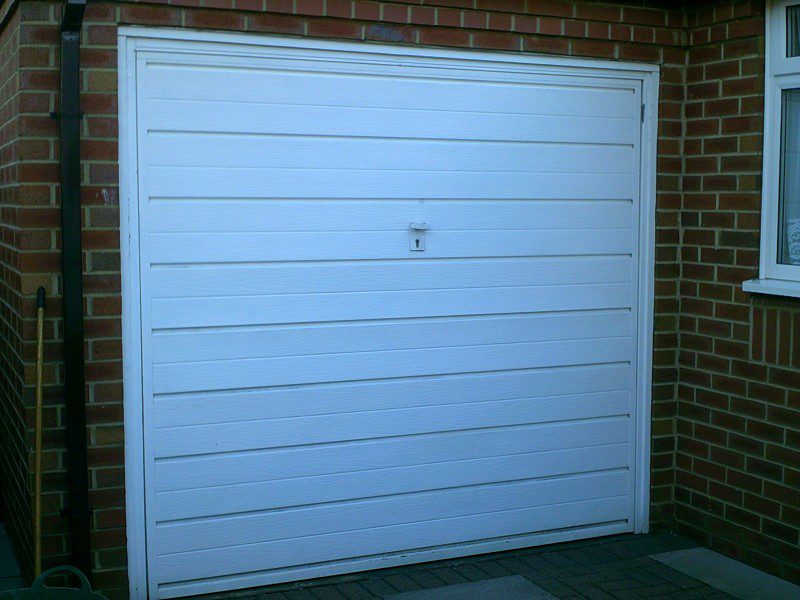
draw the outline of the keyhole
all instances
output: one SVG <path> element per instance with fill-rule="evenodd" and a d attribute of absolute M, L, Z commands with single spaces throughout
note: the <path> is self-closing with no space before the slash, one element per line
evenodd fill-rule
<path fill-rule="evenodd" d="M 418 237 L 415 241 L 416 246 L 418 249 L 420 245 L 420 241 Z"/>

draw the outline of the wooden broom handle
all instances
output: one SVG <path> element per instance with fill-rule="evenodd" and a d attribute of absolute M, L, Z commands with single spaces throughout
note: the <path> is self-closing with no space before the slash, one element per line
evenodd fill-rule
<path fill-rule="evenodd" d="M 36 375 L 35 406 L 35 437 L 34 460 L 34 521 L 33 525 L 34 535 L 34 576 L 38 577 L 41 572 L 42 562 L 41 537 L 41 514 L 42 446 L 43 381 L 43 329 L 44 323 L 45 289 L 41 286 L 37 291 L 37 352 Z"/>

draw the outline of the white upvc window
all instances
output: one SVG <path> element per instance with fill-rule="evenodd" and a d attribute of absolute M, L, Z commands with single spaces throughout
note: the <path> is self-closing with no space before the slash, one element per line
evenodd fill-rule
<path fill-rule="evenodd" d="M 769 3 L 767 22 L 764 153 L 760 267 L 759 279 L 747 281 L 743 287 L 745 291 L 800 297 L 800 0 L 776 0 Z"/>

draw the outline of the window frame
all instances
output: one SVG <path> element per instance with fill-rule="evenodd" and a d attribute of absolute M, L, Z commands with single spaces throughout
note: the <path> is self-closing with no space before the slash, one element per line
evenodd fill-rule
<path fill-rule="evenodd" d="M 800 56 L 787 58 L 787 7 L 800 5 L 800 0 L 772 0 L 767 7 L 765 57 L 764 136 L 762 183 L 762 206 L 759 278 L 744 282 L 743 287 L 745 291 L 800 297 L 800 265 L 779 264 L 778 250 L 780 218 L 781 156 L 782 132 L 782 92 L 786 89 L 800 89 Z"/>
<path fill-rule="evenodd" d="M 786 75 L 772 78 L 771 85 L 772 104 L 769 112 L 765 112 L 765 132 L 765 144 L 763 178 L 763 206 L 764 214 L 762 218 L 762 261 L 766 260 L 763 269 L 767 279 L 797 281 L 800 286 L 800 265 L 787 265 L 779 261 L 779 244 L 781 237 L 781 184 L 783 121 L 783 91 L 790 89 L 800 89 L 800 71 L 796 74 Z M 763 230 L 765 218 L 767 229 Z"/>

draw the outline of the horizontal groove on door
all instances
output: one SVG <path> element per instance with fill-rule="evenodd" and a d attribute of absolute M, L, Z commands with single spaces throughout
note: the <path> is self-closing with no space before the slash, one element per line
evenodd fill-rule
<path fill-rule="evenodd" d="M 198 519 L 214 519 L 223 515 L 256 514 L 293 507 L 357 501 L 363 498 L 397 496 L 454 488 L 464 488 L 531 479 L 548 479 L 608 470 L 627 470 L 628 452 L 625 444 L 610 445 L 555 451 L 418 464 L 401 467 L 344 472 L 328 475 L 301 477 L 227 486 L 204 487 L 156 493 L 159 504 L 158 522 Z"/>
<path fill-rule="evenodd" d="M 285 357 L 223 361 L 200 361 L 191 363 L 153 365 L 153 393 L 164 393 L 260 387 L 271 385 L 298 385 L 321 382 L 346 381 L 483 371 L 500 371 L 553 366 L 632 361 L 630 340 L 626 336 L 590 339 L 475 346 L 382 351 L 365 353 L 353 352 L 331 355 L 319 354 L 296 357 Z"/>
<path fill-rule="evenodd" d="M 600 283 L 596 284 L 516 287 L 511 289 L 499 288 L 477 288 L 438 290 L 414 290 L 302 294 L 277 294 L 258 297 L 218 297 L 151 300 L 152 328 L 157 329 L 196 327 L 313 323 L 358 320 L 375 320 L 429 317 L 439 315 L 458 316 L 505 313 L 531 313 L 552 311 L 599 310 L 631 308 L 631 283 Z"/>
<path fill-rule="evenodd" d="M 632 162 L 634 148 L 628 144 L 599 143 L 514 141 L 394 139 L 356 136 L 342 137 L 296 136 L 268 134 L 261 135 L 229 133 L 160 131 L 151 133 L 153 150 L 149 158 L 149 165 L 179 167 L 204 166 L 215 168 L 231 167 L 273 169 L 411 170 L 448 172 L 470 170 L 485 172 L 526 173 L 585 173 L 585 161 L 604 166 L 603 173 L 632 174 L 635 167 Z M 198 145 L 215 150 L 214 154 L 208 153 L 201 165 L 195 152 Z M 519 160 L 511 162 L 506 159 L 510 144 Z M 314 155 L 317 151 L 327 155 L 324 167 Z"/>
<path fill-rule="evenodd" d="M 630 228 L 633 208 L 630 200 L 533 200 L 521 198 L 489 201 L 482 198 L 439 198 L 421 203 L 418 199 L 392 198 L 347 199 L 305 198 L 293 200 L 260 197 L 251 199 L 199 198 L 184 197 L 180 198 L 151 198 L 148 205 L 155 221 L 151 233 L 332 232 L 407 231 L 409 214 L 414 214 L 440 231 L 480 231 L 513 230 L 539 232 L 551 229 L 623 229 Z M 467 211 L 453 211 L 454 203 L 464 204 Z"/>
<path fill-rule="evenodd" d="M 486 199 L 512 200 L 520 197 L 531 200 L 573 199 L 578 200 L 630 200 L 636 196 L 636 177 L 624 174 L 546 173 L 520 173 L 510 177 L 504 174 L 470 173 L 451 173 L 445 178 L 440 173 L 418 172 L 405 174 L 394 172 L 327 173 L 318 171 L 314 176 L 305 173 L 289 172 L 276 172 L 269 175 L 252 169 L 207 170 L 202 167 L 183 168 L 179 178 L 173 167 L 150 166 L 143 169 L 148 180 L 159 196 L 186 197 L 221 197 L 230 192 L 229 182 L 234 178 L 237 182 L 237 189 L 242 198 L 262 198 L 267 188 L 271 196 L 285 198 L 330 197 L 334 199 L 343 197 L 370 198 L 376 195 L 387 198 L 406 198 L 435 199 L 440 196 L 460 197 L 473 195 L 480 188 Z"/>
<path fill-rule="evenodd" d="M 629 391 L 569 395 L 540 398 L 525 398 L 459 405 L 457 412 L 452 405 L 409 408 L 283 419 L 204 425 L 192 425 L 155 430 L 154 435 L 155 457 L 175 456 L 339 442 L 481 428 L 599 418 L 628 414 L 631 408 Z"/>
<path fill-rule="evenodd" d="M 272 262 L 314 260 L 394 259 L 414 256 L 408 247 L 408 224 L 405 230 L 386 232 L 318 232 L 220 233 L 213 235 L 215 242 L 212 246 L 206 241 L 210 234 L 194 233 L 153 233 L 148 237 L 153 264 L 233 262 Z M 426 258 L 479 258 L 484 257 L 569 256 L 573 253 L 590 256 L 594 254 L 607 255 L 631 254 L 632 250 L 631 230 L 627 228 L 615 229 L 595 229 L 590 232 L 572 229 L 535 232 L 520 230 L 502 232 L 496 231 L 440 231 L 432 229 L 426 233 Z"/>
<path fill-rule="evenodd" d="M 266 481 L 390 468 L 438 462 L 443 456 L 448 460 L 468 460 L 478 458 L 601 446 L 628 442 L 629 419 L 625 416 L 604 419 L 489 428 L 357 441 L 344 444 L 340 443 L 283 448 L 261 449 L 242 452 L 180 457 L 165 457 L 154 461 L 155 491 L 165 491 Z"/>
<path fill-rule="evenodd" d="M 596 336 L 606 338 L 628 333 L 632 326 L 629 310 L 610 311 L 583 311 L 570 313 L 472 317 L 441 317 L 436 319 L 360 322 L 356 324 L 329 323 L 306 326 L 258 326 L 234 329 L 178 330 L 160 330 L 153 335 L 153 364 L 172 364 L 186 362 L 231 360 L 253 358 L 301 356 L 318 352 L 317 342 L 323 342 L 327 354 L 413 349 L 511 343 L 582 339 L 589 328 Z"/>
<path fill-rule="evenodd" d="M 401 492 L 382 495 L 359 496 L 356 488 L 352 498 L 339 502 L 316 502 L 257 513 L 199 520 L 195 519 L 160 523 L 156 531 L 160 556 L 311 536 L 346 531 L 355 532 L 362 530 L 414 522 L 415 516 L 436 514 L 438 518 L 447 518 L 593 499 L 600 497 L 620 496 L 626 492 L 628 475 L 625 468 L 613 467 L 592 472 L 569 473 L 554 477 L 520 478 L 516 480 L 494 481 L 458 487 L 435 487 L 422 491 Z"/>
<path fill-rule="evenodd" d="M 259 71 L 203 66 L 167 65 L 150 63 L 147 69 L 149 98 L 156 100 L 221 101 L 240 103 L 266 103 L 294 106 L 308 102 L 308 89 L 314 88 L 313 105 L 334 107 L 338 106 L 477 113 L 489 113 L 545 115 L 570 114 L 628 119 L 637 107 L 629 86 L 587 88 L 573 79 L 550 77 L 548 83 L 525 75 L 517 81 L 451 81 L 439 82 L 429 79 L 420 82 L 408 77 L 400 79 L 385 75 L 350 76 L 347 85 L 325 85 L 331 78 L 331 72 L 290 72 L 267 68 Z M 384 94 L 374 94 L 375 80 L 379 83 Z M 440 90 L 446 84 L 452 93 L 442 94 Z M 399 68 L 394 72 L 401 75 L 407 69 Z M 202 77 L 204 85 L 198 87 L 198 76 Z M 266 78 L 271 85 L 262 85 Z"/>
<path fill-rule="evenodd" d="M 267 387 L 247 390 L 211 392 L 205 391 L 154 396 L 156 411 L 154 426 L 158 428 L 180 425 L 197 425 L 207 423 L 241 422 L 260 419 L 316 416 L 445 404 L 460 404 L 528 397 L 533 389 L 539 397 L 624 390 L 630 388 L 632 374 L 628 363 L 611 363 L 488 373 L 484 372 L 474 373 L 323 384 L 319 383 L 302 386 Z"/>
<path fill-rule="evenodd" d="M 448 544 L 466 538 L 473 540 L 499 536 L 517 535 L 551 529 L 621 520 L 628 514 L 628 496 L 622 496 L 519 509 L 502 510 L 460 517 L 450 517 L 356 531 L 318 535 L 312 541 L 301 538 L 258 543 L 227 548 L 203 550 L 157 557 L 161 582 L 178 581 L 201 577 L 229 575 L 233 573 L 278 568 L 301 564 L 307 561 L 307 544 L 311 541 L 318 550 L 316 554 L 318 560 L 330 560 L 334 558 L 355 558 L 368 553 L 383 553 Z M 169 579 L 163 576 L 169 572 Z"/>

